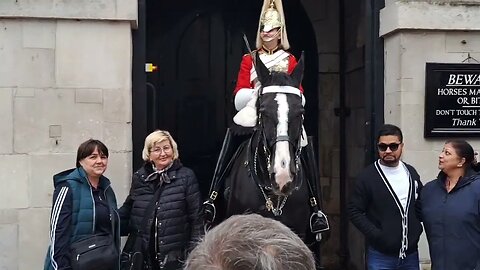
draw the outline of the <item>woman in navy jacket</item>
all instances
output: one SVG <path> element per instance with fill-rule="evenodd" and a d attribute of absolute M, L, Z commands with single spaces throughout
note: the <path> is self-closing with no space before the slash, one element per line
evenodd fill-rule
<path fill-rule="evenodd" d="M 439 165 L 440 173 L 436 179 L 426 184 L 421 193 L 422 215 L 429 246 L 432 265 L 432 270 L 469 270 L 480 269 L 480 178 L 473 148 L 470 144 L 462 140 L 449 140 L 445 144 L 439 158 Z"/>

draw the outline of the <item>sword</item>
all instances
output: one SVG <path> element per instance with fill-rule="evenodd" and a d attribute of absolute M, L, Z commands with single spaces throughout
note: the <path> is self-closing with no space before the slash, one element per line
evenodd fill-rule
<path fill-rule="evenodd" d="M 247 37 L 245 33 L 246 32 L 241 33 L 243 34 L 243 38 L 246 46 L 248 50 L 249 54 L 252 54 L 252 51 Z"/>
<path fill-rule="evenodd" d="M 246 32 L 241 33 L 243 34 L 243 38 L 248 51 L 252 58 L 254 64 L 255 66 L 255 60 L 256 60 L 253 54 L 253 51 L 252 51 L 247 37 L 245 33 Z"/>

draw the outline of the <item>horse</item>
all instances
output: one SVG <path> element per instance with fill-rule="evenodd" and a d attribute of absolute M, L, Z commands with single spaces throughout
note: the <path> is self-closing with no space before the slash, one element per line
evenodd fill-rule
<path fill-rule="evenodd" d="M 257 102 L 257 123 L 250 138 L 241 144 L 230 162 L 229 167 L 223 178 L 221 191 L 213 193 L 213 201 L 219 194 L 220 199 L 216 203 L 218 210 L 212 205 L 220 222 L 225 219 L 235 214 L 256 213 L 280 221 L 294 231 L 301 239 L 305 241 L 309 232 L 313 231 L 312 224 L 312 217 L 320 217 L 323 225 L 315 233 L 328 230 L 328 222 L 324 213 L 319 210 L 310 184 L 317 179 L 307 181 L 305 167 L 302 161 L 302 137 L 304 110 L 300 88 L 304 65 L 303 54 L 292 73 L 269 71 L 260 59 L 257 53 L 255 60 L 257 75 L 261 85 Z M 312 213 L 310 206 L 317 207 L 317 212 Z M 309 157 L 314 159 L 314 154 Z"/>

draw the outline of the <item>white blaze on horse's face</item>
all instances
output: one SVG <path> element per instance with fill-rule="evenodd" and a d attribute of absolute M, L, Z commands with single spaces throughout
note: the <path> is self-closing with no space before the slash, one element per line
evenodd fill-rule
<path fill-rule="evenodd" d="M 279 187 L 280 192 L 286 184 L 292 181 L 292 177 L 290 173 L 290 165 L 291 157 L 289 151 L 289 141 L 280 141 L 276 143 L 274 158 L 273 171 L 275 174 L 275 180 Z M 277 130 L 277 138 L 284 136 L 288 137 L 288 120 L 289 106 L 287 100 L 287 95 L 285 94 L 277 93 L 275 99 L 277 101 L 278 107 L 277 112 L 278 122 L 276 130 Z"/>

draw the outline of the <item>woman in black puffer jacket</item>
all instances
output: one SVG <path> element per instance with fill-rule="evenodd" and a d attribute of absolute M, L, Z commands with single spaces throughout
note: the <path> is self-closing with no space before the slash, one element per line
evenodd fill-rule
<path fill-rule="evenodd" d="M 177 145 L 169 132 L 157 130 L 147 136 L 142 154 L 145 164 L 133 174 L 130 192 L 123 205 L 119 210 L 122 234 L 129 236 L 123 252 L 123 260 L 127 261 L 134 254 L 140 255 L 141 259 L 130 260 L 130 263 L 140 264 L 143 260 L 143 266 L 136 266 L 128 269 L 161 269 L 172 270 L 181 269 L 183 260 L 197 238 L 201 235 L 203 222 L 200 215 L 201 197 L 196 177 L 192 170 L 183 166 L 178 158 L 179 156 Z"/>

